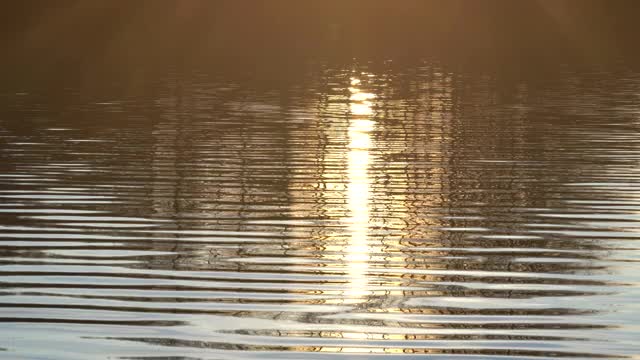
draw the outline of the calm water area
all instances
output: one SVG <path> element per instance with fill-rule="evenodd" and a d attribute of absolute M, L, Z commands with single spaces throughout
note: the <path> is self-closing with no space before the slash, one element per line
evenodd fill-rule
<path fill-rule="evenodd" d="M 477 359 L 638 358 L 640 331 L 640 73 L 626 68 L 577 68 L 561 66 L 544 76 L 512 76 L 427 60 L 400 66 L 391 61 L 356 61 L 337 63 L 314 61 L 295 71 L 280 67 L 261 77 L 248 70 L 236 74 L 191 70 L 168 71 L 140 82 L 112 80 L 103 85 L 14 82 L 0 86 L 0 359 L 182 359 L 339 359 L 392 358 Z"/>

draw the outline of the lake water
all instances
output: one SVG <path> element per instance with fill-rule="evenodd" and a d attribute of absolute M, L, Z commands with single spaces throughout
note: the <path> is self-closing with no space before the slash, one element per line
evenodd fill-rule
<path fill-rule="evenodd" d="M 423 358 L 448 359 L 601 358 L 634 357 L 640 353 L 640 266 L 640 73 L 624 70 L 559 68 L 542 76 L 510 76 L 427 61 L 400 67 L 391 62 L 355 63 L 311 63 L 291 76 L 284 68 L 262 77 L 248 72 L 236 76 L 193 71 L 171 72 L 134 84 L 115 80 L 99 92 L 92 86 L 52 84 L 41 86 L 3 85 L 0 100 L 0 359 L 306 359 Z"/>

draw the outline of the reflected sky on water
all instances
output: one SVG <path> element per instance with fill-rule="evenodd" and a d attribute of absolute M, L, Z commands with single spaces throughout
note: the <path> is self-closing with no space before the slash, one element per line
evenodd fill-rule
<path fill-rule="evenodd" d="M 52 93 L 50 88 L 4 85 L 0 94 L 0 355 L 14 359 L 322 358 L 380 356 L 453 358 L 611 358 L 637 355 L 638 279 L 639 177 L 640 75 L 630 70 L 559 70 L 552 76 L 534 79 L 503 76 L 426 61 L 404 67 L 387 61 L 343 63 L 315 62 L 291 73 L 242 76 L 191 71 L 169 73 L 135 86 L 115 79 L 108 89 L 69 83 Z"/>

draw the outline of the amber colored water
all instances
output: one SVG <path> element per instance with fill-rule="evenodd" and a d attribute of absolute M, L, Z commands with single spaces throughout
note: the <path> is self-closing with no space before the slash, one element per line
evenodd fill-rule
<path fill-rule="evenodd" d="M 133 92 L 115 79 L 109 90 L 93 92 L 79 86 L 2 86 L 0 104 L 0 359 L 284 359 L 429 358 L 442 359 L 609 358 L 637 356 L 639 351 L 640 209 L 640 74 L 629 70 L 578 70 L 566 68 L 544 77 L 506 77 L 494 72 L 470 71 L 427 61 L 407 67 L 388 63 L 310 64 L 303 72 L 280 81 L 277 72 L 267 79 L 196 72 L 167 72 Z"/>

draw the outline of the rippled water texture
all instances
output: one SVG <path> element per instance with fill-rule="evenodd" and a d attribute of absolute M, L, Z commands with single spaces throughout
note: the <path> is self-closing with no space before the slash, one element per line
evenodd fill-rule
<path fill-rule="evenodd" d="M 0 140 L 0 357 L 10 359 L 308 359 L 384 357 L 435 358 L 597 358 L 634 357 L 638 352 L 639 325 L 640 155 L 640 75 L 630 72 L 561 72 L 547 79 L 507 80 L 487 74 L 458 71 L 428 63 L 404 68 L 352 64 L 341 66 L 315 65 L 282 83 L 193 73 L 169 74 L 148 85 L 142 95 L 91 94 L 63 86 L 50 92 L 25 89 L 1 93 Z"/>

